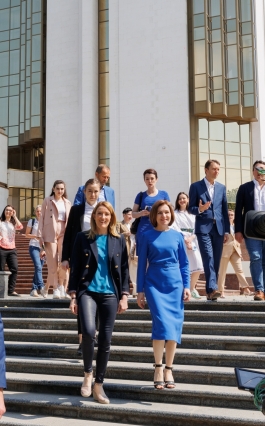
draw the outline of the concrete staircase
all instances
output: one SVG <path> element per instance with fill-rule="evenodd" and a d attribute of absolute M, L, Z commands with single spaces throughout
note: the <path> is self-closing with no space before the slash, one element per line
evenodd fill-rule
<path fill-rule="evenodd" d="M 176 351 L 174 370 L 176 389 L 155 390 L 153 386 L 153 356 L 150 339 L 151 321 L 149 309 L 139 310 L 134 299 L 129 299 L 129 310 L 116 318 L 111 353 L 104 388 L 111 401 L 111 405 L 103 406 L 93 401 L 92 397 L 87 399 L 80 397 L 83 369 L 82 361 L 77 355 L 77 341 L 76 318 L 71 315 L 68 301 L 61 300 L 23 298 L 19 300 L 0 300 L 0 309 L 4 322 L 7 357 L 6 361 L 8 384 L 5 399 L 8 412 L 1 421 L 2 425 L 59 425 L 67 423 L 71 426 L 87 424 L 96 426 L 118 424 L 184 426 L 205 426 L 234 425 L 247 426 L 264 425 L 265 418 L 254 406 L 250 393 L 237 390 L 234 373 L 234 366 L 265 369 L 264 339 L 265 335 L 265 303 L 253 301 L 246 297 L 228 298 L 223 302 L 194 301 L 186 304 L 182 344 Z"/>

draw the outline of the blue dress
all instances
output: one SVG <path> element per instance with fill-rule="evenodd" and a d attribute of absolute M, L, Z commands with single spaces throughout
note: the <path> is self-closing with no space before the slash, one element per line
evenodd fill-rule
<path fill-rule="evenodd" d="M 144 233 L 141 239 L 141 243 L 138 261 L 137 282 L 137 292 L 144 292 L 149 306 L 152 318 L 152 339 L 159 340 L 173 340 L 180 344 L 184 317 L 183 289 L 190 287 L 190 275 L 188 258 L 187 258 L 183 236 L 178 232 L 172 229 L 165 231 L 158 231 L 153 229 Z"/>
<path fill-rule="evenodd" d="M 140 207 L 142 211 L 143 210 L 148 206 L 149 210 L 150 210 L 154 203 L 159 200 L 164 200 L 171 201 L 167 192 L 162 190 L 158 190 L 158 194 L 156 196 L 152 196 L 148 195 L 146 191 L 142 192 L 142 198 Z M 140 244 L 140 239 L 143 233 L 144 232 L 153 229 L 153 225 L 151 223 L 149 219 L 149 216 L 143 216 L 140 218 L 140 222 L 137 230 L 136 239 L 137 243 Z M 141 193 L 138 193 L 135 199 L 134 203 L 138 205 L 140 204 L 141 194 Z"/>

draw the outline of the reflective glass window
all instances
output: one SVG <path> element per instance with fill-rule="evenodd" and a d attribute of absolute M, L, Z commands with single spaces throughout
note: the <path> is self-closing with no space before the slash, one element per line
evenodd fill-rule
<path fill-rule="evenodd" d="M 18 95 L 19 95 L 19 85 L 12 85 L 14 86 L 10 86 L 9 89 L 9 96 Z"/>
<path fill-rule="evenodd" d="M 204 11 L 204 0 L 193 0 L 193 12 L 194 14 L 203 13 Z"/>
<path fill-rule="evenodd" d="M 19 74 L 15 74 L 17 75 L 11 75 L 9 81 L 9 83 L 10 85 L 19 84 Z"/>
<path fill-rule="evenodd" d="M 31 55 L 31 41 L 29 41 L 31 40 L 27 41 L 26 46 L 26 65 L 30 65 Z"/>
<path fill-rule="evenodd" d="M 9 126 L 13 125 L 17 125 L 19 118 L 19 96 L 11 96 L 13 97 L 9 97 Z"/>
<path fill-rule="evenodd" d="M 232 156 L 226 155 L 226 166 L 227 168 L 231 168 L 240 169 L 240 156 Z"/>
<path fill-rule="evenodd" d="M 32 36 L 32 61 L 40 60 L 41 58 L 41 36 L 39 35 L 34 35 L 36 36 Z"/>
<path fill-rule="evenodd" d="M 208 139 L 208 121 L 205 119 L 199 119 L 199 137 L 201 138 Z"/>
<path fill-rule="evenodd" d="M 16 40 L 11 40 L 10 45 L 10 50 L 12 50 L 19 49 L 20 47 L 20 40 L 18 39 L 14 39 Z"/>
<path fill-rule="evenodd" d="M 8 41 L 9 39 L 9 31 L 1 31 L 0 34 L 0 42 L 3 41 Z"/>
<path fill-rule="evenodd" d="M 250 156 L 250 149 L 249 144 L 241 144 L 241 155 L 244 156 Z"/>
<path fill-rule="evenodd" d="M 194 59 L 195 65 L 194 63 L 195 69 L 195 74 L 203 74 L 206 72 L 205 55 L 205 44 L 204 40 L 199 40 L 201 41 L 195 41 L 194 44 Z"/>
<path fill-rule="evenodd" d="M 242 36 L 241 38 L 242 42 L 242 46 L 245 47 L 252 46 L 252 35 L 250 34 L 248 35 Z"/>
<path fill-rule="evenodd" d="M 12 29 L 21 27 L 20 26 L 20 6 L 16 7 L 11 8 L 11 21 L 10 28 Z"/>
<path fill-rule="evenodd" d="M 24 2 L 22 2 L 21 9 L 21 22 L 24 23 L 25 23 L 26 15 L 25 17 L 26 7 L 26 3 Z"/>
<path fill-rule="evenodd" d="M 0 86 L 7 86 L 8 84 L 8 76 L 3 76 L 5 77 L 0 77 Z"/>
<path fill-rule="evenodd" d="M 242 31 L 241 29 L 242 35 L 251 34 L 251 29 L 252 27 L 250 22 L 245 22 L 247 23 L 243 23 L 242 26 Z"/>
<path fill-rule="evenodd" d="M 240 125 L 240 129 L 241 141 L 243 143 L 249 143 L 249 137 L 250 139 L 249 130 L 249 124 L 243 124 L 245 125 Z M 241 154 L 244 155 L 246 154 Z"/>
<path fill-rule="evenodd" d="M 240 145 L 239 143 L 227 142 L 226 143 L 225 147 L 226 151 L 226 154 L 229 155 L 233 155 L 240 156 Z"/>
<path fill-rule="evenodd" d="M 8 145 L 11 146 L 17 146 L 18 144 L 18 137 L 9 137 L 8 140 Z"/>
<path fill-rule="evenodd" d="M 219 29 L 217 30 L 213 30 L 211 33 L 211 42 L 216 42 L 221 41 L 221 30 Z"/>
<path fill-rule="evenodd" d="M 209 141 L 210 145 L 210 153 L 213 154 L 215 153 L 224 154 L 224 142 L 222 141 L 215 141 L 211 140 Z"/>
<path fill-rule="evenodd" d="M 1 31 L 4 31 L 9 29 L 9 23 L 10 9 L 5 9 L 0 12 L 0 27 Z"/>
<path fill-rule="evenodd" d="M 235 18 L 236 16 L 236 7 L 235 0 L 226 0 L 225 3 L 225 17 L 228 19 Z"/>
<path fill-rule="evenodd" d="M 8 99 L 7 97 L 5 98 L 0 98 L 0 119 L 1 127 L 6 127 L 8 124 Z"/>
<path fill-rule="evenodd" d="M 212 65 L 212 70 L 211 75 L 213 76 L 217 76 L 222 75 L 222 62 L 221 47 L 221 43 L 214 43 L 211 45 L 212 55 L 212 62 L 211 67 Z"/>
<path fill-rule="evenodd" d="M 251 19 L 251 1 L 249 0 L 241 0 L 240 4 L 241 6 L 241 20 L 244 21 L 250 21 Z"/>
<path fill-rule="evenodd" d="M 27 18 L 30 18 L 31 16 L 31 0 L 27 0 L 27 9 L 26 7 L 27 11 Z"/>
<path fill-rule="evenodd" d="M 240 170 L 234 169 L 228 169 L 227 167 L 226 172 L 226 185 L 228 190 L 238 189 L 238 188 L 241 184 L 241 175 Z"/>
<path fill-rule="evenodd" d="M 238 79 L 230 79 L 228 82 L 229 91 L 231 92 L 233 91 L 237 91 L 238 89 Z"/>
<path fill-rule="evenodd" d="M 220 0 L 210 0 L 210 14 L 211 16 L 215 16 L 220 15 Z"/>
<path fill-rule="evenodd" d="M 41 10 L 41 0 L 34 0 L 32 3 L 32 13 L 36 12 L 40 12 Z"/>
<path fill-rule="evenodd" d="M 18 136 L 18 126 L 13 126 L 9 127 L 8 135 L 9 137 Z"/>
<path fill-rule="evenodd" d="M 194 27 L 200 27 L 204 26 L 204 14 L 197 14 L 199 15 L 194 15 L 193 19 L 194 25 Z"/>
<path fill-rule="evenodd" d="M 9 52 L 4 52 L 0 53 L 0 76 L 8 75 L 9 71 Z"/>
<path fill-rule="evenodd" d="M 8 51 L 9 49 L 9 42 L 7 41 L 5 42 L 1 42 L 0 45 L 0 52 Z"/>
<path fill-rule="evenodd" d="M 20 5 L 20 0 L 11 0 L 11 8 L 12 6 L 16 6 Z"/>
<path fill-rule="evenodd" d="M 31 127 L 39 127 L 40 125 L 40 117 L 39 115 L 37 116 L 32 116 L 31 119 Z"/>
<path fill-rule="evenodd" d="M 198 40 L 206 38 L 205 37 L 205 28 L 203 27 L 197 27 L 199 28 L 194 28 L 194 40 Z"/>
<path fill-rule="evenodd" d="M 253 80 L 253 73 L 252 54 L 252 48 L 244 48 L 243 50 L 242 48 L 243 64 L 243 79 L 246 80 Z"/>
<path fill-rule="evenodd" d="M 39 61 L 35 61 L 37 62 L 32 62 L 32 72 L 42 71 L 41 70 L 41 62 Z"/>
<path fill-rule="evenodd" d="M 254 106 L 254 94 L 246 94 L 248 95 L 244 95 L 244 106 L 247 107 Z"/>
<path fill-rule="evenodd" d="M 253 93 L 254 91 L 254 82 L 252 81 L 245 81 L 244 84 L 244 93 Z"/>
<path fill-rule="evenodd" d="M 223 94 L 222 90 L 215 90 L 213 94 L 213 100 L 214 98 L 213 102 L 215 103 L 218 103 L 223 101 Z"/>
<path fill-rule="evenodd" d="M 199 161 L 200 165 L 204 167 L 205 163 L 207 162 L 209 158 L 209 154 L 207 153 L 200 153 L 199 157 Z M 205 171 L 204 174 L 205 176 Z"/>
<path fill-rule="evenodd" d="M 0 9 L 4 9 L 10 6 L 10 0 L 1 0 L 0 3 Z"/>
<path fill-rule="evenodd" d="M 36 35 L 41 33 L 41 24 L 34 24 L 32 27 L 32 35 Z"/>
<path fill-rule="evenodd" d="M 196 88 L 195 91 L 195 101 L 201 101 L 206 100 L 206 88 Z"/>
<path fill-rule="evenodd" d="M 225 123 L 225 138 L 228 142 L 229 141 L 239 142 L 239 125 L 235 122 L 231 122 L 233 123 Z"/>
<path fill-rule="evenodd" d="M 208 153 L 209 152 L 208 139 L 200 139 L 199 142 L 199 150 L 200 152 L 204 152 Z"/>
<path fill-rule="evenodd" d="M 20 54 L 19 50 L 12 50 L 14 51 L 10 51 L 10 74 L 14 74 L 19 73 L 19 62 Z"/>
<path fill-rule="evenodd" d="M 206 85 L 206 74 L 203 74 L 199 75 L 195 75 L 195 87 L 205 87 Z"/>
<path fill-rule="evenodd" d="M 236 44 L 237 40 L 237 36 L 236 32 L 229 32 L 231 33 L 227 33 L 227 43 L 228 45 L 235 44 Z"/>
<path fill-rule="evenodd" d="M 5 87 L 0 87 L 0 97 L 7 97 L 8 95 L 8 88 L 7 86 Z M 0 125 L 1 127 L 1 122 Z"/>
<path fill-rule="evenodd" d="M 228 96 L 228 101 L 229 105 L 237 105 L 239 102 L 238 96 L 238 92 L 230 92 Z"/>
<path fill-rule="evenodd" d="M 234 78 L 238 76 L 237 59 L 237 49 L 236 45 L 230 45 L 232 46 L 227 46 L 227 77 L 230 78 Z"/>
<path fill-rule="evenodd" d="M 20 38 L 20 29 L 14 29 L 10 30 L 10 39 L 15 39 Z"/>
<path fill-rule="evenodd" d="M 31 80 L 33 84 L 35 83 L 39 83 L 41 80 L 41 73 L 39 72 L 35 73 L 32 73 Z"/>
<path fill-rule="evenodd" d="M 41 21 L 41 13 L 36 13 L 32 15 L 32 24 L 40 23 Z"/>
<path fill-rule="evenodd" d="M 209 130 L 210 136 L 209 134 L 210 139 L 221 140 L 223 141 L 224 139 L 224 126 L 223 122 L 218 120 L 219 121 L 210 121 L 209 124 Z"/>
<path fill-rule="evenodd" d="M 249 170 L 251 169 L 250 158 L 248 157 L 241 157 L 241 165 L 242 169 L 246 169 Z"/>
<path fill-rule="evenodd" d="M 25 100 L 25 96 L 23 91 L 21 94 L 20 92 L 20 122 L 24 121 L 24 110 L 25 106 L 24 104 Z"/>
<path fill-rule="evenodd" d="M 25 111 L 26 117 L 24 118 L 29 119 L 30 117 L 30 90 L 28 87 L 26 90 L 26 104 Z M 26 128 L 27 131 L 30 128 Z M 29 122 L 28 123 L 29 125 Z"/>
<path fill-rule="evenodd" d="M 222 77 L 214 77 L 213 80 L 213 86 L 214 90 L 221 89 L 222 89 Z"/>
<path fill-rule="evenodd" d="M 31 88 L 31 115 L 36 115 L 40 114 L 40 104 L 41 100 L 40 99 L 40 84 L 33 84 Z"/>
<path fill-rule="evenodd" d="M 220 17 L 215 17 L 211 19 L 211 29 L 214 30 L 218 29 L 222 26 L 221 25 Z"/>
<path fill-rule="evenodd" d="M 24 45 L 22 46 L 21 47 L 21 62 L 20 66 L 22 70 L 25 69 L 25 45 Z"/>
<path fill-rule="evenodd" d="M 251 178 L 251 174 L 250 171 L 244 170 L 241 171 L 242 179 L 242 183 L 248 182 Z"/>
<path fill-rule="evenodd" d="M 236 30 L 236 19 L 230 19 L 232 20 L 227 20 L 226 22 L 226 26 L 227 32 L 235 32 Z"/>

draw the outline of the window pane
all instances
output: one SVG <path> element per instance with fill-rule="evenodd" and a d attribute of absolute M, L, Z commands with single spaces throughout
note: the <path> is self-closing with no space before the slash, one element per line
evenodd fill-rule
<path fill-rule="evenodd" d="M 199 142 L 199 150 L 200 152 L 204 152 L 208 153 L 209 152 L 208 141 L 207 139 L 200 139 Z"/>
<path fill-rule="evenodd" d="M 25 98 L 24 93 L 23 91 L 20 95 L 20 122 L 24 121 L 24 111 L 25 107 L 24 100 Z"/>
<path fill-rule="evenodd" d="M 26 3 L 24 2 L 22 2 L 21 9 L 21 22 L 24 23 L 25 23 L 25 19 Z"/>
<path fill-rule="evenodd" d="M 230 93 L 229 94 L 229 99 L 228 101 L 229 105 L 237 105 L 239 103 L 238 96 L 238 92 L 232 92 Z"/>
<path fill-rule="evenodd" d="M 11 40 L 10 45 L 10 50 L 12 50 L 19 49 L 20 47 L 20 40 L 18 39 L 14 39 L 16 40 Z"/>
<path fill-rule="evenodd" d="M 250 34 L 248 35 L 246 35 L 242 36 L 242 46 L 245 47 L 252 46 L 252 35 Z"/>
<path fill-rule="evenodd" d="M 238 156 L 230 156 L 226 155 L 226 168 L 231 168 L 240 169 L 240 157 Z"/>
<path fill-rule="evenodd" d="M 32 26 L 32 35 L 41 34 L 41 24 L 36 24 Z"/>
<path fill-rule="evenodd" d="M 8 86 L 8 76 L 3 76 L 5 77 L 0 77 L 0 86 Z"/>
<path fill-rule="evenodd" d="M 249 144 L 241 144 L 241 155 L 244 156 L 250 156 L 250 149 Z"/>
<path fill-rule="evenodd" d="M 13 96 L 9 98 L 9 126 L 12 125 L 18 125 L 19 121 L 19 96 Z"/>
<path fill-rule="evenodd" d="M 194 56 L 195 70 L 195 74 L 202 74 L 206 72 L 205 59 L 205 44 L 204 40 L 200 40 L 202 41 L 195 41 L 194 44 Z"/>
<path fill-rule="evenodd" d="M 207 162 L 209 158 L 209 154 L 207 153 L 200 153 L 199 156 L 199 160 L 200 166 L 203 166 L 203 168 L 206 162 Z M 205 175 L 205 171 L 204 173 L 203 177 Z"/>
<path fill-rule="evenodd" d="M 10 74 L 15 74 L 19 72 L 19 50 L 13 50 L 15 51 L 10 51 Z"/>
<path fill-rule="evenodd" d="M 8 145 L 10 146 L 14 146 L 18 145 L 18 137 L 9 137 L 8 140 Z"/>
<path fill-rule="evenodd" d="M 199 13 L 203 13 L 204 11 L 204 0 L 193 0 L 193 13 L 195 14 Z"/>
<path fill-rule="evenodd" d="M 236 45 L 232 45 L 227 47 L 227 78 L 234 78 L 238 76 L 237 63 L 237 50 Z"/>
<path fill-rule="evenodd" d="M 220 0 L 210 0 L 210 14 L 211 16 L 215 16 L 220 15 Z"/>
<path fill-rule="evenodd" d="M 39 61 L 35 61 L 37 62 L 33 62 L 32 65 L 32 72 L 42 71 L 41 70 L 41 62 Z"/>
<path fill-rule="evenodd" d="M 227 32 L 235 32 L 236 30 L 236 19 L 230 19 L 232 20 L 227 20 Z"/>
<path fill-rule="evenodd" d="M 252 48 L 244 48 L 243 50 L 242 48 L 243 60 L 243 79 L 246 80 L 253 80 L 253 73 L 252 54 Z"/>
<path fill-rule="evenodd" d="M 10 39 L 15 39 L 20 38 L 20 29 L 14 29 L 10 30 Z"/>
<path fill-rule="evenodd" d="M 9 96 L 18 95 L 19 95 L 19 85 L 13 85 L 15 86 L 10 86 L 9 89 Z"/>
<path fill-rule="evenodd" d="M 249 182 L 247 181 L 251 180 L 251 175 L 250 171 L 243 170 L 241 171 L 242 177 L 242 183 Z"/>
<path fill-rule="evenodd" d="M 220 141 L 213 141 L 211 140 L 209 141 L 210 145 L 210 153 L 212 154 L 216 153 L 223 154 L 224 152 L 224 142 Z"/>
<path fill-rule="evenodd" d="M 241 157 L 241 165 L 242 169 L 245 169 L 250 170 L 251 166 L 250 162 L 250 158 L 248 157 Z"/>
<path fill-rule="evenodd" d="M 205 119 L 199 119 L 199 137 L 204 139 L 208 139 L 208 121 Z"/>
<path fill-rule="evenodd" d="M 244 93 L 253 93 L 254 91 L 254 82 L 252 81 L 247 81 L 245 82 L 244 83 Z"/>
<path fill-rule="evenodd" d="M 224 125 L 222 121 L 210 121 L 209 124 L 210 139 L 221 140 L 223 141 L 224 139 Z"/>
<path fill-rule="evenodd" d="M 25 109 L 26 115 L 26 119 L 29 119 L 30 117 L 30 90 L 28 87 L 26 90 L 26 105 Z M 29 130 L 29 128 L 29 127 L 25 129 L 28 130 Z M 29 121 L 28 120 L 28 125 L 29 125 Z"/>
<path fill-rule="evenodd" d="M 214 76 L 218 76 L 222 75 L 222 66 L 221 47 L 221 43 L 213 43 L 212 46 L 211 51 L 212 49 L 212 65 L 211 63 L 212 70 L 211 75 Z"/>
<path fill-rule="evenodd" d="M 20 26 L 20 6 L 16 7 L 11 8 L 11 23 L 10 28 L 12 29 L 21 27 Z"/>
<path fill-rule="evenodd" d="M 40 84 L 34 84 L 32 85 L 31 98 L 31 115 L 39 115 L 40 113 Z"/>
<path fill-rule="evenodd" d="M 221 26 L 220 17 L 214 17 L 213 19 L 212 17 L 211 24 L 211 29 L 214 30 L 219 29 Z"/>
<path fill-rule="evenodd" d="M 220 154 L 216 154 L 215 152 L 214 157 L 213 159 L 219 161 L 220 165 L 223 165 L 224 167 L 225 161 L 225 156 Z M 218 179 L 219 181 L 219 178 Z"/>
<path fill-rule="evenodd" d="M 212 102 L 217 103 L 224 101 L 223 100 L 223 94 L 222 90 L 215 90 L 214 93 L 214 101 Z"/>
<path fill-rule="evenodd" d="M 25 45 L 21 46 L 21 69 L 25 69 L 25 46 L 23 46 Z"/>
<path fill-rule="evenodd" d="M 7 97 L 8 95 L 8 87 L 0 87 L 0 97 Z M 1 122 L 0 125 L 1 127 Z"/>
<path fill-rule="evenodd" d="M 251 19 L 251 7 L 250 0 L 241 0 L 241 21 L 250 21 Z"/>
<path fill-rule="evenodd" d="M 11 137 L 18 136 L 18 126 L 11 126 L 13 127 L 9 127 L 8 136 Z"/>
<path fill-rule="evenodd" d="M 240 147 L 239 143 L 236 143 L 226 142 L 226 154 L 229 155 L 235 155 L 240 156 Z"/>
<path fill-rule="evenodd" d="M 236 32 L 229 32 L 231 33 L 227 33 L 227 43 L 228 45 L 235 44 L 236 44 Z"/>
<path fill-rule="evenodd" d="M 35 13 L 37 14 L 33 14 L 32 17 L 32 24 L 40 23 L 41 21 L 41 13 Z"/>
<path fill-rule="evenodd" d="M 244 95 L 244 106 L 246 107 L 253 106 L 255 105 L 254 100 L 254 94 L 246 94 L 248 95 Z"/>
<path fill-rule="evenodd" d="M 203 74 L 199 75 L 195 75 L 195 87 L 205 87 L 206 85 L 206 74 Z"/>
<path fill-rule="evenodd" d="M 8 41 L 0 43 L 0 52 L 8 51 L 9 49 L 9 42 Z"/>
<path fill-rule="evenodd" d="M 7 97 L 5 98 L 0 98 L 0 119 L 1 127 L 6 127 L 8 124 L 8 99 Z"/>
<path fill-rule="evenodd" d="M 199 89 L 195 89 L 195 101 L 198 102 L 196 101 L 201 101 L 206 100 L 206 88 L 197 88 Z"/>
<path fill-rule="evenodd" d="M 0 53 L 0 76 L 8 75 L 9 68 L 8 64 L 9 58 L 9 52 L 2 52 L 4 53 Z"/>
<path fill-rule="evenodd" d="M 205 37 L 205 29 L 204 27 L 200 27 L 198 28 L 194 28 L 194 40 L 198 40 L 206 38 Z"/>
<path fill-rule="evenodd" d="M 39 60 L 41 59 L 41 36 L 39 35 L 37 35 L 32 37 L 32 61 Z"/>
<path fill-rule="evenodd" d="M 37 116 L 32 116 L 31 119 L 31 127 L 39 127 L 40 125 L 40 117 L 39 115 Z"/>
<path fill-rule="evenodd" d="M 4 31 L 0 32 L 0 41 L 5 41 L 9 40 L 9 31 Z"/>
<path fill-rule="evenodd" d="M 249 124 L 243 124 L 245 125 L 240 125 L 241 142 L 249 143 Z M 241 151 L 242 153 L 242 148 Z"/>
<path fill-rule="evenodd" d="M 203 14 L 194 15 L 193 19 L 194 27 L 200 27 L 204 26 L 204 14 L 202 13 Z"/>
<path fill-rule="evenodd" d="M 35 73 L 32 73 L 32 83 L 39 83 L 41 80 L 41 73 L 39 72 Z"/>
<path fill-rule="evenodd" d="M 227 19 L 235 18 L 236 17 L 236 13 L 235 0 L 226 0 L 225 5 L 225 9 L 226 13 L 225 15 Z"/>
<path fill-rule="evenodd" d="M 41 0 L 34 0 L 32 3 L 32 13 L 36 12 L 40 12 L 41 10 Z"/>
<path fill-rule="evenodd" d="M 8 30 L 9 28 L 9 16 L 10 10 L 8 9 L 4 9 L 6 10 L 2 10 L 0 14 L 0 27 L 1 31 Z"/>
<path fill-rule="evenodd" d="M 242 24 L 242 35 L 251 34 L 251 30 L 252 26 L 250 22 L 246 22 Z"/>
<path fill-rule="evenodd" d="M 238 79 L 230 79 L 228 82 L 229 92 L 237 91 L 238 89 Z"/>
<path fill-rule="evenodd" d="M 214 42 L 221 41 L 221 30 L 217 29 L 219 30 L 213 30 L 211 33 L 211 41 Z"/>
<path fill-rule="evenodd" d="M 213 86 L 214 90 L 221 89 L 222 89 L 222 77 L 214 77 L 213 80 Z"/>
<path fill-rule="evenodd" d="M 0 5 L 0 9 L 2 9 L 6 8 L 10 6 L 10 0 L 1 0 Z"/>
<path fill-rule="evenodd" d="M 10 78 L 9 83 L 10 81 L 10 85 L 19 84 L 19 74 L 15 75 L 11 75 Z"/>
<path fill-rule="evenodd" d="M 226 185 L 228 190 L 236 189 L 240 186 L 241 182 L 241 175 L 240 170 L 230 169 L 227 168 L 226 171 Z"/>
<path fill-rule="evenodd" d="M 228 142 L 229 141 L 239 142 L 239 125 L 236 123 L 225 123 L 225 138 Z"/>
<path fill-rule="evenodd" d="M 31 40 L 27 41 L 26 48 L 26 64 L 29 65 L 30 65 L 31 51 L 31 41 L 29 41 Z"/>
<path fill-rule="evenodd" d="M 16 6 L 20 4 L 20 0 L 11 0 L 11 6 Z"/>

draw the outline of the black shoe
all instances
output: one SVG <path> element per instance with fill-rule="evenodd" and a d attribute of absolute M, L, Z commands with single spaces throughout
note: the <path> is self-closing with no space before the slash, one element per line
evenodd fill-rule
<path fill-rule="evenodd" d="M 98 339 L 96 334 L 94 341 L 94 347 L 98 347 Z"/>
<path fill-rule="evenodd" d="M 8 296 L 21 297 L 21 295 L 15 292 L 11 292 L 13 293 L 8 293 Z"/>
<path fill-rule="evenodd" d="M 78 348 L 77 353 L 78 356 L 82 356 L 82 343 L 80 343 Z"/>

